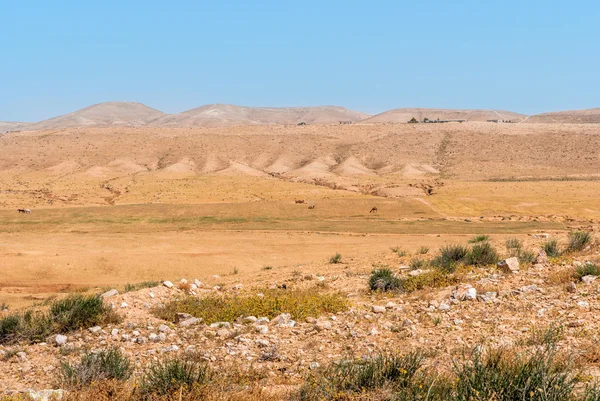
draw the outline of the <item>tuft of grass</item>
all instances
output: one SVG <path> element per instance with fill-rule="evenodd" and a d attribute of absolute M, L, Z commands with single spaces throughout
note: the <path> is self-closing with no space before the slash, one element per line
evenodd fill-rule
<path fill-rule="evenodd" d="M 517 257 L 521 264 L 531 264 L 536 260 L 536 255 L 531 251 L 523 249 L 523 242 L 516 238 L 510 238 L 506 240 L 505 244 L 509 257 Z"/>
<path fill-rule="evenodd" d="M 478 235 L 467 241 L 472 244 L 488 241 L 490 240 L 490 237 L 487 235 Z"/>
<path fill-rule="evenodd" d="M 536 346 L 540 346 L 553 347 L 564 338 L 564 329 L 562 325 L 551 324 L 545 328 L 539 329 L 534 327 L 528 340 L 526 345 Z"/>
<path fill-rule="evenodd" d="M 566 251 L 569 252 L 573 252 L 582 251 L 587 245 L 591 243 L 592 237 L 589 232 L 581 231 L 574 231 L 569 233 L 568 238 L 568 243 Z"/>
<path fill-rule="evenodd" d="M 484 266 L 493 265 L 497 263 L 500 258 L 497 252 L 493 246 L 488 242 L 481 242 L 472 246 L 471 251 L 465 256 L 464 261 L 467 264 L 475 266 Z"/>
<path fill-rule="evenodd" d="M 52 334 L 57 334 L 109 323 L 120 323 L 120 318 L 99 296 L 75 294 L 62 299 L 51 302 L 48 312 L 30 310 L 12 313 L 0 319 L 0 344 L 7 344 L 25 341 L 32 343 L 43 341 Z"/>
<path fill-rule="evenodd" d="M 437 269 L 435 269 L 416 276 L 410 276 L 400 279 L 400 288 L 406 292 L 411 292 L 428 288 L 441 288 L 456 284 L 460 281 L 460 277 L 457 273 L 449 274 Z"/>
<path fill-rule="evenodd" d="M 332 264 L 338 264 L 342 262 L 342 255 L 339 253 L 337 253 L 329 259 L 329 263 Z"/>
<path fill-rule="evenodd" d="M 140 389 L 141 393 L 146 396 L 153 395 L 166 396 L 181 392 L 187 393 L 196 390 L 209 382 L 211 373 L 206 363 L 188 359 L 175 358 L 177 357 L 163 360 L 151 365 L 145 372 L 142 378 Z"/>
<path fill-rule="evenodd" d="M 426 267 L 428 263 L 426 260 L 417 258 L 412 258 L 409 264 L 409 265 L 412 270 L 422 269 L 422 268 Z"/>
<path fill-rule="evenodd" d="M 126 284 L 124 288 L 124 293 L 135 291 L 142 289 L 148 288 L 152 288 L 156 287 L 160 285 L 160 281 L 146 281 L 144 282 L 137 283 L 131 284 Z"/>
<path fill-rule="evenodd" d="M 558 244 L 558 242 L 556 239 L 552 239 L 547 241 L 542 244 L 542 249 L 546 252 L 547 256 L 553 258 L 560 257 L 562 253 Z"/>
<path fill-rule="evenodd" d="M 467 257 L 469 253 L 469 249 L 467 247 L 460 245 L 448 245 L 440 248 L 440 255 L 436 257 L 431 261 L 431 265 L 436 268 L 448 273 L 454 272 L 459 264 L 464 261 L 465 257 Z"/>
<path fill-rule="evenodd" d="M 402 249 L 398 246 L 395 246 L 390 248 L 393 253 L 397 253 Z"/>
<path fill-rule="evenodd" d="M 400 288 L 401 282 L 399 278 L 389 269 L 384 268 L 382 269 L 373 270 L 371 276 L 369 280 L 369 286 L 372 291 L 385 291 L 396 290 Z"/>
<path fill-rule="evenodd" d="M 422 255 L 424 255 L 428 253 L 430 249 L 430 248 L 425 246 L 421 246 L 418 250 L 418 253 Z"/>
<path fill-rule="evenodd" d="M 584 263 L 583 265 L 578 267 L 575 271 L 575 278 L 580 279 L 585 276 L 590 275 L 596 276 L 600 276 L 600 267 L 594 264 L 588 263 Z"/>
<path fill-rule="evenodd" d="M 424 357 L 420 352 L 413 352 L 403 356 L 384 354 L 365 359 L 353 359 L 332 363 L 309 376 L 300 391 L 300 399 L 308 401 L 317 400 L 350 400 L 352 396 L 363 395 L 367 392 L 387 387 L 400 391 L 416 384 L 416 376 L 423 363 Z"/>
<path fill-rule="evenodd" d="M 93 383 L 106 380 L 123 381 L 129 379 L 133 371 L 133 366 L 129 359 L 121 353 L 119 349 L 115 347 L 108 350 L 103 350 L 97 353 L 87 353 L 82 356 L 79 363 L 73 365 L 67 362 L 63 362 L 61 366 L 60 379 L 60 384 L 72 388 L 80 388 L 85 386 L 89 386 Z"/>
<path fill-rule="evenodd" d="M 265 265 L 262 270 L 269 271 L 267 270 L 272 270 L 273 268 L 273 267 L 269 265 Z"/>
<path fill-rule="evenodd" d="M 201 318 L 208 324 L 223 321 L 231 322 L 241 316 L 263 316 L 272 318 L 284 313 L 289 313 L 295 321 L 309 317 L 317 317 L 324 313 L 337 313 L 348 309 L 348 302 L 345 295 L 341 293 L 320 293 L 313 288 L 305 290 L 269 290 L 263 291 L 263 296 L 228 296 L 210 295 L 201 299 L 194 297 L 183 297 L 167 302 L 164 306 L 153 309 L 153 314 L 161 319 L 174 322 L 177 313 L 188 313 L 196 317 Z"/>

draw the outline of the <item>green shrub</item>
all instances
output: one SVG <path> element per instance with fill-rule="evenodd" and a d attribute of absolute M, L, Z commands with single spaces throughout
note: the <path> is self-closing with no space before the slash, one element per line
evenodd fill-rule
<path fill-rule="evenodd" d="M 584 263 L 584 264 L 576 268 L 575 274 L 577 279 L 580 279 L 585 276 L 590 275 L 596 276 L 600 276 L 600 267 L 594 264 L 588 263 Z"/>
<path fill-rule="evenodd" d="M 369 286 L 372 291 L 385 291 L 396 290 L 400 288 L 401 282 L 399 278 L 389 269 L 379 269 L 373 270 L 369 281 Z"/>
<path fill-rule="evenodd" d="M 142 282 L 133 284 L 126 284 L 124 288 L 125 293 L 147 288 L 152 288 L 156 287 L 160 285 L 160 282 L 156 281 L 144 281 L 146 282 Z"/>
<path fill-rule="evenodd" d="M 173 358 L 163 360 L 151 365 L 145 372 L 142 378 L 140 390 L 143 395 L 156 395 L 165 396 L 174 394 L 176 392 L 182 391 L 189 392 L 207 384 L 210 378 L 210 371 L 206 363 L 185 359 Z"/>
<path fill-rule="evenodd" d="M 431 261 L 431 265 L 446 272 L 450 273 L 455 271 L 457 266 L 462 262 L 469 253 L 469 249 L 467 247 L 460 245 L 448 245 L 440 248 L 440 255 L 436 257 Z"/>
<path fill-rule="evenodd" d="M 449 274 L 437 269 L 414 276 L 410 276 L 400 279 L 400 288 L 406 292 L 410 292 L 427 288 L 440 288 L 455 284 L 456 284 L 461 280 L 457 274 Z"/>
<path fill-rule="evenodd" d="M 552 239 L 547 241 L 542 244 L 542 248 L 545 252 L 548 257 L 557 257 L 561 256 L 561 252 L 558 243 L 556 239 Z"/>
<path fill-rule="evenodd" d="M 478 235 L 467 241 L 472 244 L 482 242 L 488 241 L 491 238 L 487 235 Z"/>
<path fill-rule="evenodd" d="M 410 260 L 410 268 L 413 270 L 421 269 L 427 266 L 428 263 L 424 259 L 414 258 Z"/>
<path fill-rule="evenodd" d="M 581 231 L 575 231 L 569 233 L 568 240 L 567 252 L 572 252 L 581 251 L 591 242 L 592 238 L 591 234 L 589 232 Z"/>
<path fill-rule="evenodd" d="M 349 399 L 353 395 L 363 394 L 368 391 L 374 390 L 384 387 L 389 387 L 396 391 L 401 391 L 409 386 L 413 386 L 417 372 L 421 367 L 424 359 L 422 353 L 414 352 L 404 356 L 396 355 L 380 355 L 366 359 L 355 359 L 332 363 L 309 376 L 301 389 L 300 399 L 305 400 L 340 400 Z"/>
<path fill-rule="evenodd" d="M 488 242 L 481 242 L 473 245 L 471 250 L 466 256 L 464 260 L 466 264 L 477 266 L 482 266 L 493 265 L 497 263 L 500 258 L 494 247 Z"/>
<path fill-rule="evenodd" d="M 329 259 L 329 263 L 332 264 L 337 264 L 341 263 L 342 255 L 339 253 L 337 253 Z"/>
<path fill-rule="evenodd" d="M 49 335 L 62 333 L 108 323 L 118 323 L 121 319 L 109 306 L 105 305 L 99 296 L 75 294 L 51 303 L 48 312 L 36 311 L 29 310 L 24 312 L 16 312 L 0 319 L 0 344 L 13 343 L 21 341 L 35 342 L 44 341 Z"/>
<path fill-rule="evenodd" d="M 527 345 L 543 345 L 547 347 L 554 347 L 557 343 L 563 339 L 564 335 L 564 329 L 562 325 L 551 324 L 545 328 L 539 329 L 534 327 L 531 333 L 529 340 L 527 341 Z"/>
<path fill-rule="evenodd" d="M 295 321 L 309 317 L 317 317 L 324 313 L 337 313 L 348 309 L 347 297 L 341 293 L 318 293 L 314 288 L 305 290 L 264 290 L 262 296 L 255 295 L 249 296 L 228 296 L 210 295 L 201 299 L 191 296 L 175 299 L 168 302 L 162 307 L 152 309 L 154 315 L 164 320 L 175 321 L 177 313 L 187 313 L 202 319 L 208 324 L 223 321 L 231 322 L 241 316 L 263 316 L 272 318 L 284 313 L 289 313 Z"/>
<path fill-rule="evenodd" d="M 65 385 L 71 387 L 79 387 L 88 386 L 93 383 L 105 380 L 112 380 L 123 381 L 129 379 L 133 371 L 133 367 L 129 359 L 121 353 L 118 347 L 96 353 L 85 353 L 78 364 L 72 365 L 67 362 L 63 362 L 61 366 L 61 385 Z"/>
<path fill-rule="evenodd" d="M 523 242 L 520 240 L 516 238 L 510 238 L 506 240 L 505 245 L 507 250 L 511 256 L 516 256 L 516 252 L 517 253 L 521 250 L 523 246 Z"/>

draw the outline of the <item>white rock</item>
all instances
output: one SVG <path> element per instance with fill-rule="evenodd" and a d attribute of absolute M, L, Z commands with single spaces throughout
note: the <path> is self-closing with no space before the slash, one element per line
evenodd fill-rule
<path fill-rule="evenodd" d="M 59 334 L 57 335 L 56 335 L 54 340 L 57 345 L 62 345 L 66 344 L 68 340 L 67 336 Z"/>
<path fill-rule="evenodd" d="M 196 279 L 194 280 L 194 284 L 195 284 L 197 288 L 201 288 L 203 285 L 203 284 L 200 280 Z"/>
<path fill-rule="evenodd" d="M 152 333 L 148 336 L 148 340 L 152 342 L 159 342 L 159 339 L 157 334 L 153 333 Z"/>
<path fill-rule="evenodd" d="M 586 284 L 590 284 L 598 278 L 598 276 L 590 275 L 586 275 L 581 278 L 581 281 L 585 283 Z"/>
<path fill-rule="evenodd" d="M 477 297 L 477 292 L 475 288 L 469 288 L 466 292 L 465 297 L 466 299 L 475 300 Z"/>
<path fill-rule="evenodd" d="M 377 314 L 384 313 L 386 312 L 386 308 L 383 306 L 373 305 L 372 308 L 372 312 Z"/>
<path fill-rule="evenodd" d="M 249 317 L 245 317 L 243 320 L 244 323 L 253 323 L 257 321 L 258 319 L 254 316 L 247 316 Z"/>
<path fill-rule="evenodd" d="M 390 301 L 385 305 L 386 309 L 397 309 L 398 305 L 395 303 L 391 301 Z"/>
<path fill-rule="evenodd" d="M 122 302 L 120 306 L 122 308 L 127 308 L 128 306 L 129 305 L 125 302 Z"/>
<path fill-rule="evenodd" d="M 188 283 L 188 281 L 184 278 L 183 278 L 179 281 L 181 282 L 179 283 L 184 285 Z"/>
<path fill-rule="evenodd" d="M 287 313 L 283 313 L 273 319 L 272 322 L 273 324 L 278 325 L 283 325 L 288 322 L 291 318 L 291 315 Z"/>
<path fill-rule="evenodd" d="M 158 329 L 159 331 L 164 333 L 172 331 L 171 330 L 171 328 L 169 326 L 162 324 L 158 327 Z"/>
<path fill-rule="evenodd" d="M 120 331 L 118 330 L 120 329 L 114 328 L 113 330 L 112 328 L 111 335 L 114 336 L 118 335 Z"/>
<path fill-rule="evenodd" d="M 89 329 L 90 332 L 95 334 L 96 333 L 100 332 L 103 329 L 99 326 L 95 326 L 90 328 Z"/>
<path fill-rule="evenodd" d="M 587 308 L 589 307 L 589 303 L 586 301 L 579 301 L 577 304 L 578 306 L 583 308 Z"/>
<path fill-rule="evenodd" d="M 101 297 L 105 299 L 108 298 L 118 295 L 119 293 L 116 289 L 112 289 L 102 294 Z"/>
<path fill-rule="evenodd" d="M 450 310 L 450 305 L 446 304 L 448 303 L 443 302 L 441 303 L 440 304 L 438 308 L 441 311 L 445 311 Z"/>
<path fill-rule="evenodd" d="M 514 273 L 518 273 L 519 271 L 519 262 L 517 257 L 512 257 L 499 262 L 498 261 L 497 267 L 505 273 L 509 274 Z"/>
<path fill-rule="evenodd" d="M 155 294 L 152 292 L 151 292 L 148 294 L 150 298 L 154 299 L 155 298 Z"/>
<path fill-rule="evenodd" d="M 266 334 L 270 331 L 269 330 L 268 326 L 264 325 L 258 325 L 256 326 L 255 327 L 256 331 L 261 334 Z"/>
<path fill-rule="evenodd" d="M 320 366 L 318 362 L 311 362 L 309 365 L 309 369 L 311 370 L 318 369 Z"/>
<path fill-rule="evenodd" d="M 189 327 L 197 324 L 201 322 L 203 320 L 198 318 L 193 317 L 179 323 L 179 326 L 182 327 Z"/>
<path fill-rule="evenodd" d="M 173 288 L 174 286 L 174 284 L 172 282 L 168 281 L 164 281 L 163 283 L 163 287 L 164 286 L 168 288 Z"/>

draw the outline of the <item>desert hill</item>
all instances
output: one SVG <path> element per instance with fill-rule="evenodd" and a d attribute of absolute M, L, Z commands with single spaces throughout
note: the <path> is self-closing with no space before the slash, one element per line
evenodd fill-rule
<path fill-rule="evenodd" d="M 530 116 L 525 122 L 532 123 L 600 123 L 600 108 L 595 108 L 593 109 L 579 110 L 544 113 Z"/>
<path fill-rule="evenodd" d="M 10 131 L 18 131 L 24 129 L 29 126 L 31 125 L 31 123 L 19 122 L 6 122 L 0 121 L 0 133 L 2 133 Z"/>
<path fill-rule="evenodd" d="M 168 115 L 153 121 L 150 125 L 160 127 L 211 127 L 245 125 L 274 125 L 297 124 L 303 122 L 309 124 L 329 124 L 344 121 L 356 122 L 368 117 L 368 115 L 336 106 L 275 108 L 259 107 L 247 107 L 223 104 L 211 104 L 173 115 Z"/>
<path fill-rule="evenodd" d="M 517 113 L 508 111 L 496 110 L 463 110 L 443 109 L 421 108 L 400 108 L 387 111 L 364 120 L 361 122 L 368 123 L 404 123 L 414 118 L 421 121 L 425 118 L 432 120 L 439 119 L 443 120 L 450 119 L 465 119 L 469 121 L 479 121 L 496 120 L 498 119 L 519 122 L 527 116 Z"/>
<path fill-rule="evenodd" d="M 149 122 L 165 115 L 164 113 L 140 103 L 130 102 L 107 102 L 98 104 L 67 114 L 36 123 L 27 128 L 34 130 L 54 129 L 76 127 L 109 126 L 141 126 L 145 125 Z"/>

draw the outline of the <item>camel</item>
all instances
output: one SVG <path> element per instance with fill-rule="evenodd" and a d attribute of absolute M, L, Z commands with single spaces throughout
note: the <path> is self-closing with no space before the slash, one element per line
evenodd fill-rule
<path fill-rule="evenodd" d="M 369 213 L 373 213 L 378 211 L 377 207 L 373 207 L 370 211 Z"/>
<path fill-rule="evenodd" d="M 308 209 L 314 209 L 315 207 L 315 205 L 312 205 L 308 206 Z"/>
<path fill-rule="evenodd" d="M 18 213 L 30 214 L 31 212 L 31 210 L 29 209 L 17 209 Z"/>
<path fill-rule="evenodd" d="M 303 204 L 306 202 L 303 200 L 295 200 L 295 203 L 298 204 Z"/>

